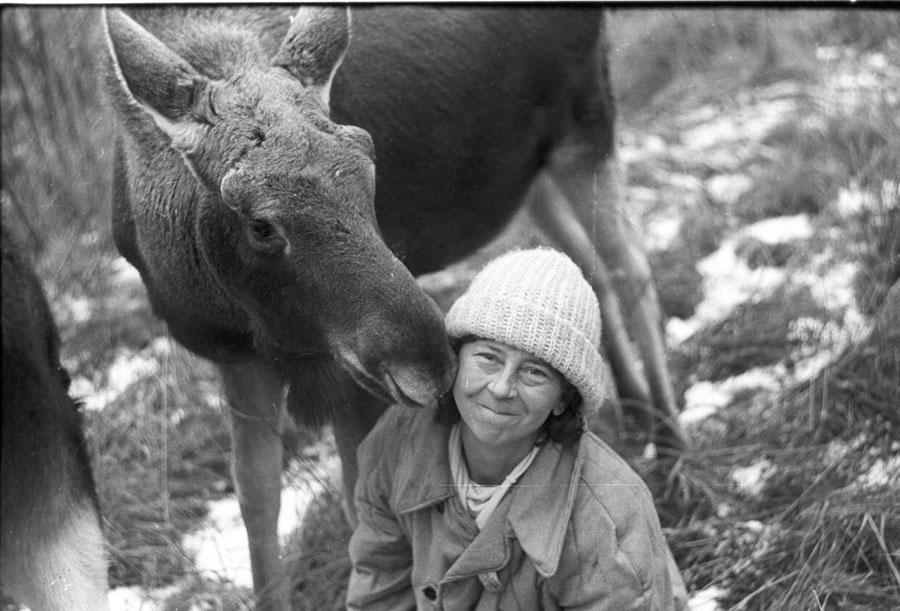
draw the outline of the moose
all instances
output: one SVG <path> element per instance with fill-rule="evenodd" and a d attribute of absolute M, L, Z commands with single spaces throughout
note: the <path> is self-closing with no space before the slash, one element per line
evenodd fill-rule
<path fill-rule="evenodd" d="M 3 530 L 0 545 L 0 586 L 4 594 L 31 608 L 52 611 L 75 609 L 107 609 L 107 563 L 95 488 L 77 404 L 68 396 L 69 376 L 60 363 L 58 333 L 39 280 L 5 222 L 2 227 L 2 431 L 2 461 L 0 465 L 0 522 Z"/>
<path fill-rule="evenodd" d="M 552 239 L 580 265 L 600 296 L 605 342 L 620 396 L 654 408 L 643 411 L 660 447 L 676 453 L 683 445 L 660 332 L 660 311 L 645 255 L 624 211 L 614 138 L 615 109 L 609 80 L 603 14 L 595 7 L 526 9 L 407 7 L 354 7 L 351 20 L 347 7 L 181 7 L 104 9 L 106 88 L 120 125 L 113 171 L 113 233 L 118 250 L 140 272 L 153 308 L 182 345 L 217 364 L 232 413 L 233 472 L 249 540 L 254 583 L 261 608 L 287 608 L 288 586 L 279 576 L 278 516 L 282 457 L 281 433 L 288 415 L 304 426 L 331 421 L 342 465 L 346 500 L 351 498 L 357 471 L 355 448 L 390 402 L 416 407 L 433 403 L 450 385 L 455 367 L 438 308 L 417 285 L 415 276 L 443 268 L 487 243 L 525 206 Z M 634 360 L 629 327 L 643 362 L 643 371 Z M 349 521 L 356 520 L 352 504 L 345 505 Z"/>

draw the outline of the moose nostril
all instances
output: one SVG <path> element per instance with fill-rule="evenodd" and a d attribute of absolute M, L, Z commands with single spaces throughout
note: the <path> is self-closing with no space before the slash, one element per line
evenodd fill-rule
<path fill-rule="evenodd" d="M 435 402 L 444 389 L 442 385 L 442 379 L 436 379 L 427 372 L 412 366 L 391 366 L 385 369 L 384 381 L 394 398 L 404 403 L 421 406 L 429 405 Z"/>

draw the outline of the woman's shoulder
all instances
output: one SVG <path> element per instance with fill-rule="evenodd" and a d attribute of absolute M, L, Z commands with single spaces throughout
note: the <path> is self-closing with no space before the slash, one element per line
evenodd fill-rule
<path fill-rule="evenodd" d="M 390 506 L 400 512 L 415 499 L 429 493 L 421 490 L 433 490 L 436 479 L 440 479 L 446 491 L 446 482 L 450 481 L 447 453 L 447 427 L 436 421 L 436 408 L 411 408 L 403 406 L 396 406 L 388 409 L 380 418 L 373 429 L 360 445 L 357 454 L 359 469 L 359 477 L 357 481 L 357 494 L 370 498 L 390 499 Z"/>
<path fill-rule="evenodd" d="M 580 441 L 579 452 L 580 456 L 579 491 L 582 505 L 599 506 L 616 523 L 627 520 L 641 510 L 655 510 L 652 497 L 644 481 L 626 461 L 601 440 L 590 432 L 586 432 Z"/>
<path fill-rule="evenodd" d="M 381 415 L 374 428 L 377 429 L 382 428 L 386 430 L 408 432 L 418 429 L 428 429 L 437 424 L 436 419 L 437 408 L 429 407 L 411 407 L 395 404 L 390 407 Z"/>
<path fill-rule="evenodd" d="M 392 405 L 379 418 L 375 425 L 363 442 L 362 447 L 370 447 L 374 446 L 388 450 L 402 451 L 403 446 L 407 440 L 416 440 L 428 435 L 429 430 L 436 426 L 436 408 L 412 408 L 400 405 Z"/>
<path fill-rule="evenodd" d="M 600 440 L 591 434 L 585 434 L 580 444 L 580 470 L 576 494 L 567 525 L 567 531 L 561 559 L 561 576 L 578 573 L 586 567 L 598 567 L 613 579 L 621 579 L 621 590 L 645 590 L 651 579 L 655 582 L 660 566 L 665 566 L 666 544 L 659 523 L 653 499 L 645 483 L 626 461 Z"/>

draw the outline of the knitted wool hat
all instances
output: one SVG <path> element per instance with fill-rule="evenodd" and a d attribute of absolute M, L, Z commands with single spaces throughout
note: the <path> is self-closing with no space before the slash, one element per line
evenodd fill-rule
<path fill-rule="evenodd" d="M 604 399 L 605 374 L 607 370 L 598 349 L 601 335 L 601 319 L 597 297 L 577 266 L 568 256 L 550 248 L 535 248 L 505 253 L 487 264 L 474 278 L 468 289 L 451 307 L 446 317 L 447 333 L 454 338 L 473 335 L 507 344 L 541 358 L 557 370 L 578 389 L 584 401 L 582 410 L 586 417 L 596 413 Z"/>

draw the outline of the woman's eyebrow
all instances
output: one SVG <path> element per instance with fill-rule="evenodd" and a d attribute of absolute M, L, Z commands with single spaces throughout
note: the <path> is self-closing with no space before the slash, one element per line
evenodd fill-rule
<path fill-rule="evenodd" d="M 491 340 L 483 340 L 480 342 L 482 347 L 487 348 L 493 351 L 498 352 L 503 352 L 502 348 L 496 343 Z"/>
<path fill-rule="evenodd" d="M 536 357 L 535 357 L 524 360 L 523 363 L 525 365 L 538 366 L 545 369 L 553 370 L 552 366 L 545 361 Z"/>

